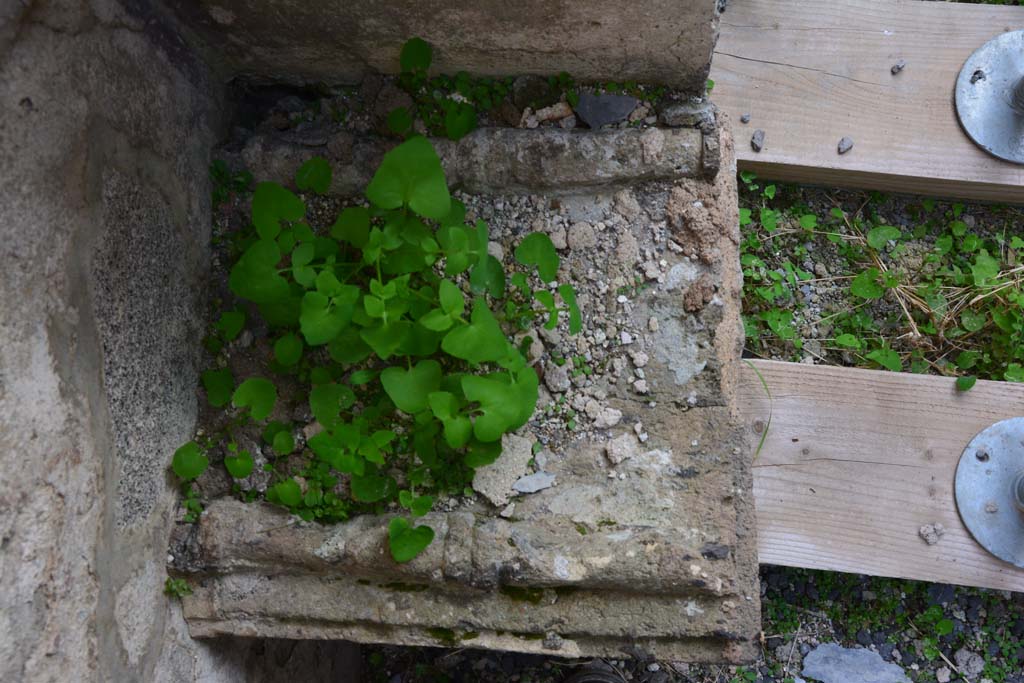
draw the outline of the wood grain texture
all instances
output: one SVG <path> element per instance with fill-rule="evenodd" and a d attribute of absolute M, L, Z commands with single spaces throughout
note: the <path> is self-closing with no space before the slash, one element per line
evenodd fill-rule
<path fill-rule="evenodd" d="M 710 74 L 715 83 L 711 99 L 732 118 L 740 167 L 778 180 L 1009 202 L 1024 202 L 1024 168 L 989 156 L 973 144 L 958 125 L 953 98 L 955 80 L 965 59 L 987 40 L 1003 32 L 1024 28 L 1024 7 L 976 5 L 916 0 L 730 0 L 721 20 L 721 31 Z M 748 139 L 758 127 L 766 132 L 764 151 L 753 153 Z M 854 148 L 844 156 L 837 153 L 837 143 L 844 135 L 854 139 Z M 905 70 L 894 76 L 889 69 L 898 59 L 906 60 Z M 752 121 L 745 126 L 738 121 L 742 113 L 751 113 Z"/>
<path fill-rule="evenodd" d="M 770 401 L 755 371 L 745 365 L 740 392 L 740 410 L 756 436 L 772 416 L 767 438 L 754 464 L 754 490 L 758 518 L 759 562 L 1020 591 L 1024 591 L 1024 572 L 991 556 L 974 541 L 959 519 L 954 498 L 954 473 L 965 445 L 979 432 L 998 420 L 1024 415 L 1024 384 L 979 381 L 970 392 L 957 393 L 952 379 L 938 377 L 766 361 L 752 361 L 772 392 Z M 917 535 L 921 525 L 942 522 L 947 532 L 937 544 L 929 546 Z"/>

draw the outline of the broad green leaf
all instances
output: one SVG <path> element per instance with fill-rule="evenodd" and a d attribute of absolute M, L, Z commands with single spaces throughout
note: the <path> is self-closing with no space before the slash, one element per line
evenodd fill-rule
<path fill-rule="evenodd" d="M 444 312 L 452 316 L 460 316 L 464 312 L 465 303 L 462 291 L 453 283 L 449 280 L 445 279 L 440 282 L 438 291 L 441 308 Z"/>
<path fill-rule="evenodd" d="M 467 443 L 472 432 L 472 423 L 467 416 L 460 414 L 460 405 L 456 396 L 449 392 L 435 392 L 428 395 L 428 402 L 433 415 L 443 423 L 445 441 L 451 448 L 460 448 Z"/>
<path fill-rule="evenodd" d="M 231 341 L 235 339 L 244 327 L 246 318 L 245 313 L 241 311 L 234 310 L 232 311 L 226 311 L 222 313 L 215 327 L 218 330 L 225 341 Z"/>
<path fill-rule="evenodd" d="M 413 499 L 409 508 L 414 518 L 415 517 L 421 517 L 427 514 L 432 508 L 434 501 L 433 497 L 428 495 L 423 495 Z"/>
<path fill-rule="evenodd" d="M 333 361 L 347 365 L 355 364 L 363 361 L 373 352 L 368 345 L 362 340 L 360 332 L 356 327 L 350 326 L 344 330 L 328 344 L 328 353 Z"/>
<path fill-rule="evenodd" d="M 485 254 L 481 259 L 472 269 L 470 275 L 470 283 L 473 291 L 479 293 L 488 293 L 495 298 L 500 298 L 504 297 L 505 281 L 504 270 L 501 264 L 493 255 Z"/>
<path fill-rule="evenodd" d="M 292 274 L 296 281 L 304 287 L 309 288 L 314 284 L 316 277 L 316 269 L 306 266 L 312 261 L 315 256 L 315 246 L 311 243 L 307 242 L 298 245 L 291 253 Z"/>
<path fill-rule="evenodd" d="M 288 478 L 276 484 L 268 489 L 269 497 L 287 507 L 294 508 L 300 505 L 302 501 L 302 492 L 298 483 L 292 478 Z"/>
<path fill-rule="evenodd" d="M 944 236 L 937 238 L 935 242 L 935 247 L 939 252 L 940 254 L 944 255 L 950 252 L 953 247 L 953 237 L 950 235 L 944 235 Z"/>
<path fill-rule="evenodd" d="M 483 377 L 472 375 L 465 375 L 461 381 L 463 392 L 467 400 L 479 403 L 480 414 L 476 416 L 473 425 L 474 436 L 481 442 L 498 441 L 503 433 L 517 429 L 528 421 L 536 405 L 538 394 L 538 379 L 532 368 L 527 368 L 517 379 L 515 383 L 509 384 L 505 375 Z"/>
<path fill-rule="evenodd" d="M 817 227 L 817 216 L 813 214 L 805 214 L 800 217 L 799 223 L 802 228 L 806 230 L 812 230 Z"/>
<path fill-rule="evenodd" d="M 872 228 L 868 233 L 866 238 L 869 245 L 876 250 L 880 250 L 884 248 L 888 242 L 899 238 L 902 234 L 899 228 L 893 226 L 883 225 Z"/>
<path fill-rule="evenodd" d="M 570 317 L 569 324 L 569 332 L 574 335 L 579 333 L 582 329 L 582 318 L 575 294 L 575 290 L 572 285 L 566 284 L 558 285 L 558 292 L 568 308 Z"/>
<path fill-rule="evenodd" d="M 301 359 L 303 348 L 303 343 L 301 339 L 293 333 L 287 333 L 281 337 L 275 342 L 274 349 L 275 358 L 282 366 L 290 366 L 296 364 Z"/>
<path fill-rule="evenodd" d="M 444 218 L 450 211 L 451 201 L 442 167 L 439 159 L 430 142 L 421 136 L 414 136 L 387 153 L 366 190 L 366 196 L 371 202 L 384 209 L 396 209 L 406 205 L 421 216 L 436 219 Z"/>
<path fill-rule="evenodd" d="M 413 37 L 406 41 L 402 48 L 400 55 L 400 67 L 403 72 L 426 71 L 430 66 L 432 59 L 432 48 L 430 44 L 418 37 Z"/>
<path fill-rule="evenodd" d="M 485 443 L 474 441 L 470 446 L 468 452 L 464 458 L 464 464 L 468 467 L 475 469 L 489 465 L 496 461 L 501 454 L 502 450 L 502 445 L 500 441 Z"/>
<path fill-rule="evenodd" d="M 877 281 L 879 274 L 878 269 L 873 267 L 867 269 L 859 274 L 852 280 L 850 288 L 851 293 L 855 296 L 866 299 L 877 299 L 882 297 L 885 290 Z"/>
<path fill-rule="evenodd" d="M 470 132 L 476 127 L 477 119 L 476 109 L 469 103 L 450 101 L 446 103 L 445 110 L 444 123 L 446 136 L 452 140 L 458 140 Z"/>
<path fill-rule="evenodd" d="M 329 383 L 313 387 L 310 393 L 309 400 L 310 409 L 318 422 L 329 429 L 337 425 L 340 421 L 340 412 L 352 406 L 355 401 L 355 393 L 345 385 L 334 383 Z"/>
<path fill-rule="evenodd" d="M 381 372 L 381 382 L 386 392 L 398 409 L 406 413 L 412 414 L 425 410 L 428 406 L 428 394 L 437 391 L 440 387 L 442 372 L 440 364 L 434 360 L 422 360 L 409 370 L 399 367 L 390 367 Z"/>
<path fill-rule="evenodd" d="M 201 380 L 207 395 L 207 399 L 211 406 L 218 407 L 222 407 L 226 405 L 230 402 L 234 384 L 232 373 L 227 367 L 222 369 L 211 369 L 202 373 Z"/>
<path fill-rule="evenodd" d="M 438 229 L 437 237 L 446 259 L 445 266 L 445 275 L 452 276 L 464 272 L 474 261 L 477 255 L 475 246 L 476 238 L 476 232 L 462 225 L 448 225 Z"/>
<path fill-rule="evenodd" d="M 986 311 L 974 311 L 969 309 L 962 312 L 960 317 L 961 323 L 968 332 L 974 332 L 979 330 L 986 324 L 988 316 Z"/>
<path fill-rule="evenodd" d="M 478 297 L 474 300 L 470 323 L 456 327 L 445 336 L 441 344 L 443 350 L 450 355 L 476 364 L 488 361 L 497 361 L 506 355 L 509 343 L 483 298 Z"/>
<path fill-rule="evenodd" d="M 987 250 L 983 249 L 977 253 L 972 270 L 975 286 L 981 286 L 987 284 L 989 280 L 997 276 L 999 272 L 999 261 L 988 254 Z"/>
<path fill-rule="evenodd" d="M 560 260 L 549 236 L 545 233 L 535 232 L 530 234 L 519 244 L 514 253 L 516 260 L 521 264 L 527 266 L 535 266 L 541 280 L 546 283 L 556 280 Z"/>
<path fill-rule="evenodd" d="M 434 530 L 428 526 L 424 525 L 412 527 L 409 521 L 402 517 L 394 517 L 389 524 L 389 549 L 394 560 L 398 563 L 405 563 L 410 561 L 422 552 L 434 540 Z"/>
<path fill-rule="evenodd" d="M 273 450 L 279 455 L 287 455 L 293 452 L 295 446 L 293 437 L 290 431 L 286 430 L 282 430 L 275 434 L 271 445 Z"/>
<path fill-rule="evenodd" d="M 840 346 L 849 348 L 858 349 L 862 347 L 861 341 L 854 335 L 847 332 L 836 337 L 835 342 Z"/>
<path fill-rule="evenodd" d="M 191 481 L 200 476 L 206 469 L 209 463 L 208 458 L 194 441 L 190 441 L 176 450 L 172 460 L 172 469 L 179 478 L 185 481 Z"/>
<path fill-rule="evenodd" d="M 235 407 L 249 407 L 252 419 L 259 421 L 269 416 L 276 402 L 277 392 L 274 384 L 265 378 L 257 377 L 251 377 L 243 382 L 235 391 L 232 397 L 232 401 Z"/>
<path fill-rule="evenodd" d="M 388 478 L 374 474 L 369 474 L 362 476 L 353 476 L 350 481 L 351 490 L 353 498 L 358 501 L 370 503 L 378 501 L 384 498 L 388 495 L 389 491 L 394 485 L 394 481 Z"/>
<path fill-rule="evenodd" d="M 535 299 L 544 306 L 548 313 L 548 319 L 544 325 L 544 329 L 554 329 L 558 323 L 558 310 L 555 304 L 554 296 L 549 292 L 545 290 L 538 290 L 533 293 Z"/>
<path fill-rule="evenodd" d="M 331 184 L 332 172 L 329 162 L 321 157 L 312 157 L 301 166 L 296 175 L 296 186 L 301 190 L 311 190 L 318 194 L 326 194 Z"/>
<path fill-rule="evenodd" d="M 1004 373 L 1004 379 L 1008 381 L 1019 382 L 1024 382 L 1024 367 L 1018 363 L 1010 363 Z"/>
<path fill-rule="evenodd" d="M 268 444 L 272 444 L 276 435 L 281 432 L 290 430 L 290 425 L 275 420 L 268 423 L 264 428 L 262 432 L 262 439 Z"/>
<path fill-rule="evenodd" d="M 254 468 L 254 461 L 250 452 L 244 449 L 235 456 L 227 456 L 224 460 L 224 464 L 227 470 L 232 477 L 238 479 L 243 479 L 249 476 L 252 472 Z"/>
<path fill-rule="evenodd" d="M 439 332 L 447 330 L 452 326 L 454 322 L 450 316 L 439 309 L 433 309 L 420 318 L 417 322 L 421 325 L 429 330 Z"/>
<path fill-rule="evenodd" d="M 969 376 L 961 376 L 956 379 L 956 389 L 959 391 L 967 391 L 974 387 L 977 380 L 976 376 L 971 375 Z"/>
<path fill-rule="evenodd" d="M 290 293 L 289 282 L 277 272 L 276 266 L 282 255 L 276 243 L 272 240 L 258 240 L 249 247 L 232 269 L 229 278 L 229 288 L 239 297 L 261 304 L 275 303 L 287 299 Z"/>
<path fill-rule="evenodd" d="M 364 247 L 368 241 L 370 229 L 370 213 L 365 207 L 348 207 L 343 210 L 331 228 L 331 236 L 340 241 L 346 242 L 360 249 Z"/>
<path fill-rule="evenodd" d="M 273 182 L 265 182 L 257 185 L 252 200 L 252 219 L 261 240 L 273 240 L 281 230 L 280 220 L 297 221 L 301 220 L 305 214 L 305 206 L 301 199 L 285 188 Z"/>
<path fill-rule="evenodd" d="M 383 360 L 387 360 L 397 351 L 411 331 L 412 325 L 406 321 L 382 323 L 376 326 L 364 328 L 360 332 L 360 338 Z"/>
<path fill-rule="evenodd" d="M 300 327 L 307 343 L 312 346 L 328 343 L 339 335 L 351 321 L 360 292 L 358 287 L 351 285 L 339 285 L 339 296 L 328 297 L 319 292 L 307 291 L 302 300 L 300 319 Z"/>
<path fill-rule="evenodd" d="M 894 372 L 900 372 L 902 369 L 902 362 L 900 356 L 895 350 L 889 349 L 877 349 L 867 354 L 867 358 L 874 361 L 883 367 Z"/>

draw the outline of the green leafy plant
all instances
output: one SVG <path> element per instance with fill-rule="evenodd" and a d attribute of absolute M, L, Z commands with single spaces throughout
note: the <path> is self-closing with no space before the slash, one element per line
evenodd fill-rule
<path fill-rule="evenodd" d="M 279 184 L 259 183 L 252 197 L 252 231 L 229 275 L 230 290 L 262 315 L 274 338 L 271 370 L 304 381 L 310 410 L 322 428 L 298 452 L 291 424 L 268 421 L 261 436 L 269 447 L 271 481 L 264 497 L 307 520 L 338 521 L 355 514 L 383 512 L 395 504 L 409 514 L 390 519 L 388 537 L 393 559 L 406 563 L 429 546 L 435 532 L 427 525 L 414 522 L 428 513 L 437 493 L 466 491 L 474 469 L 492 462 L 500 455 L 502 436 L 523 426 L 532 417 L 538 398 L 538 376 L 508 336 L 543 320 L 552 328 L 563 315 L 572 334 L 583 324 L 572 286 L 556 283 L 560 260 L 547 235 L 530 234 L 518 244 L 507 287 L 505 266 L 489 253 L 486 223 L 466 224 L 464 206 L 450 196 L 438 156 L 426 138 L 414 136 L 386 154 L 365 192 L 370 205 L 345 208 L 325 236 L 306 224 L 304 200 Z M 227 369 L 212 369 L 202 375 L 209 404 L 237 412 L 222 438 L 227 472 L 238 481 L 250 476 L 255 468 L 252 453 L 238 449 L 230 429 L 271 418 L 280 399 L 273 377 L 250 376 L 238 383 Z M 205 470 L 215 439 L 203 447 L 191 441 L 176 452 L 172 470 L 189 486 Z M 301 167 L 295 184 L 318 194 L 330 188 L 331 170 L 326 161 L 314 159 Z M 403 63 L 423 70 L 430 55 L 420 47 L 403 54 Z M 231 337 L 239 334 L 234 316 L 226 326 Z M 295 457 L 304 464 L 295 472 Z"/>
<path fill-rule="evenodd" d="M 164 589 L 164 594 L 171 597 L 179 599 L 192 594 L 192 589 L 186 580 L 182 578 L 174 578 L 168 577 L 165 582 Z"/>

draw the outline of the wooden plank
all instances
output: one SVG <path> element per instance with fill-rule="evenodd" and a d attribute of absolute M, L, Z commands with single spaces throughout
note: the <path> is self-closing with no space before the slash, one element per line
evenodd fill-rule
<path fill-rule="evenodd" d="M 721 31 L 712 65 L 713 101 L 732 118 L 739 165 L 762 176 L 788 181 L 1009 202 L 1024 202 L 1024 168 L 989 156 L 973 144 L 959 126 L 953 100 L 954 82 L 965 59 L 988 39 L 1006 31 L 1024 28 L 1024 8 L 910 0 L 730 0 L 721 19 Z M 765 147 L 759 154 L 752 151 L 748 138 L 758 127 L 766 132 Z M 846 135 L 854 141 L 853 150 L 838 156 L 836 143 Z M 896 60 L 905 59 L 906 68 L 896 76 L 889 72 Z M 738 122 L 742 113 L 752 114 L 748 126 Z"/>
<path fill-rule="evenodd" d="M 1024 591 L 1024 571 L 994 558 L 976 543 L 960 521 L 954 499 L 955 470 L 964 447 L 978 432 L 999 420 L 1024 415 L 1024 384 L 979 381 L 971 391 L 959 394 L 949 378 L 754 360 L 771 391 L 770 401 L 756 373 L 745 364 L 739 399 L 744 419 L 755 433 L 772 417 L 765 443 L 754 464 L 754 491 L 758 518 L 760 562 L 1003 589 Z M 941 523 L 947 531 L 938 543 L 929 547 L 917 534 L 922 524 Z"/>

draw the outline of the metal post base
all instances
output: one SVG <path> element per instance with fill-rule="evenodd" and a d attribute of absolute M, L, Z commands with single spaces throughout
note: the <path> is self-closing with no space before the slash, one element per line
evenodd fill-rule
<path fill-rule="evenodd" d="M 956 473 L 955 484 L 956 502 L 961 519 L 977 542 L 999 559 L 1024 569 L 1024 418 L 1019 417 L 997 422 L 974 437 L 962 454 Z"/>
<path fill-rule="evenodd" d="M 1000 35 L 987 42 L 967 59 L 956 82 L 955 93 L 956 111 L 963 129 L 976 144 L 994 156 L 1019 164 L 1024 164 L 1024 29 Z"/>

